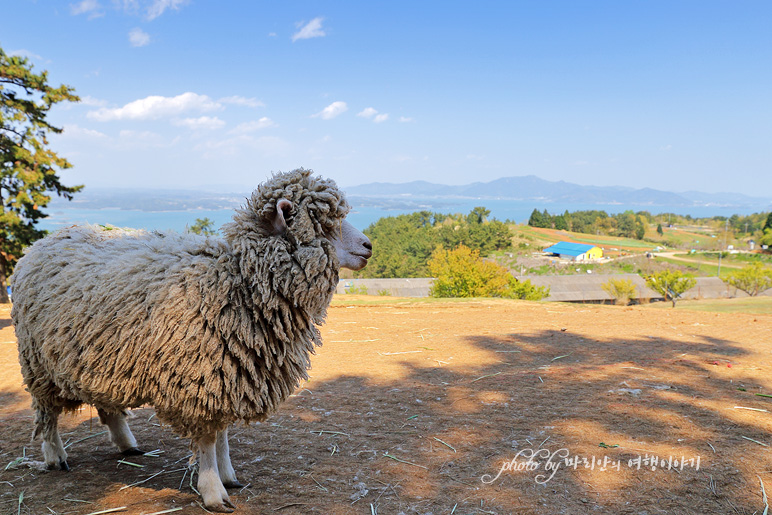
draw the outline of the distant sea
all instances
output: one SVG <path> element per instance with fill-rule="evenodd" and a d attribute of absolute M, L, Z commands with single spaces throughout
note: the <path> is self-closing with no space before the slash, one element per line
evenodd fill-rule
<path fill-rule="evenodd" d="M 745 215 L 765 210 L 746 207 L 696 206 L 632 205 L 564 204 L 550 203 L 538 204 L 531 202 L 524 203 L 510 200 L 443 198 L 411 199 L 410 204 L 400 207 L 377 205 L 374 201 L 351 198 L 353 210 L 347 219 L 358 229 L 363 230 L 380 218 L 424 210 L 443 213 L 469 213 L 474 207 L 483 206 L 491 211 L 491 217 L 503 221 L 508 220 L 526 224 L 534 208 L 556 214 L 581 210 L 603 210 L 610 214 L 631 210 L 636 211 L 648 211 L 653 214 L 672 213 L 702 217 Z M 233 213 L 233 209 L 170 211 L 147 211 L 116 209 L 85 209 L 64 207 L 60 204 L 48 212 L 50 216 L 39 223 L 40 228 L 52 231 L 69 225 L 89 223 L 161 231 L 172 230 L 180 232 L 193 225 L 197 218 L 209 218 L 217 228 L 230 221 Z"/>

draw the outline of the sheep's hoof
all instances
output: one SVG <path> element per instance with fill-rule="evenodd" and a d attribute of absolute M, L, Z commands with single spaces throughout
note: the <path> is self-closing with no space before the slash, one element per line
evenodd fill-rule
<path fill-rule="evenodd" d="M 218 505 L 206 506 L 209 511 L 221 513 L 230 513 L 234 512 L 236 507 L 230 501 L 224 500 L 223 503 L 217 504 Z"/>
<path fill-rule="evenodd" d="M 141 450 L 135 447 L 132 447 L 121 451 L 121 454 L 125 456 L 130 456 L 141 455 L 146 454 Z"/>
<path fill-rule="evenodd" d="M 239 488 L 243 488 L 245 486 L 237 480 L 227 482 L 223 482 L 224 487 L 227 489 Z"/>
<path fill-rule="evenodd" d="M 70 468 L 67 463 L 66 460 L 60 460 L 58 464 L 48 464 L 47 467 L 48 470 L 61 470 L 66 472 L 70 472 Z"/>

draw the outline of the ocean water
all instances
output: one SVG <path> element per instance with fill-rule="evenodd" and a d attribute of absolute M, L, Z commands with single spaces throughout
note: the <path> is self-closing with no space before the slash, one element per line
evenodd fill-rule
<path fill-rule="evenodd" d="M 352 199 L 353 209 L 347 219 L 358 229 L 363 230 L 380 218 L 424 210 L 435 212 L 468 214 L 474 207 L 483 206 L 491 211 L 491 218 L 526 223 L 533 209 L 546 210 L 552 214 L 560 214 L 567 210 L 572 211 L 598 209 L 613 214 L 629 210 L 638 211 L 645 210 L 655 214 L 668 212 L 697 217 L 730 216 L 734 214 L 745 215 L 762 209 L 708 206 L 689 207 L 679 206 L 646 206 L 636 205 L 560 204 L 548 203 L 540 205 L 503 200 L 459 199 L 426 199 L 415 201 L 403 207 L 393 208 L 359 204 Z M 233 213 L 232 209 L 212 210 L 163 211 L 148 211 L 113 209 L 83 209 L 58 206 L 49 212 L 49 217 L 41 220 L 38 227 L 51 231 L 74 224 L 109 224 L 114 226 L 163 231 L 172 230 L 180 232 L 193 225 L 198 218 L 208 218 L 214 221 L 214 226 L 219 229 L 223 224 L 230 221 Z"/>

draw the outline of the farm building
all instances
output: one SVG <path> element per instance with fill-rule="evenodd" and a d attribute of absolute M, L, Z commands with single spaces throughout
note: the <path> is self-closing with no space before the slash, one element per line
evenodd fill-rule
<path fill-rule="evenodd" d="M 597 246 L 586 244 L 567 242 L 560 242 L 556 244 L 544 249 L 544 252 L 556 255 L 562 259 L 566 259 L 574 261 L 582 261 L 598 259 L 602 258 L 603 254 L 602 249 Z"/>

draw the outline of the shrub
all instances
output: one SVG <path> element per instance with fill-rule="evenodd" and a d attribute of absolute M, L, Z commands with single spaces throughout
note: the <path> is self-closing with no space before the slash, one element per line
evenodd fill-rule
<path fill-rule="evenodd" d="M 765 267 L 759 262 L 756 262 L 736 272 L 731 273 L 727 278 L 726 282 L 735 287 L 747 293 L 751 296 L 755 296 L 772 287 L 772 270 Z"/>
<path fill-rule="evenodd" d="M 368 293 L 368 289 L 366 285 L 363 284 L 358 286 L 356 285 L 352 285 L 346 289 L 346 293 L 348 294 L 359 295 L 367 295 Z"/>
<path fill-rule="evenodd" d="M 435 280 L 430 292 L 433 297 L 490 297 L 513 298 L 531 300 L 539 300 L 547 296 L 549 292 L 548 288 L 535 287 L 528 281 L 519 281 L 504 268 L 498 264 L 480 259 L 479 251 L 473 250 L 461 244 L 455 250 L 446 250 L 440 247 L 435 250 L 428 263 L 429 269 Z"/>
<path fill-rule="evenodd" d="M 637 288 L 631 280 L 627 279 L 613 279 L 613 278 L 600 286 L 614 299 L 616 305 L 628 305 L 631 299 L 635 298 L 637 294 Z"/>
<path fill-rule="evenodd" d="M 665 270 L 654 274 L 646 275 L 644 277 L 648 286 L 660 294 L 668 300 L 672 301 L 673 307 L 675 307 L 677 299 L 683 293 L 696 285 L 696 281 L 692 276 L 683 274 L 681 271 L 673 270 Z"/>

